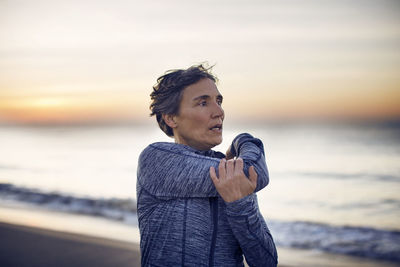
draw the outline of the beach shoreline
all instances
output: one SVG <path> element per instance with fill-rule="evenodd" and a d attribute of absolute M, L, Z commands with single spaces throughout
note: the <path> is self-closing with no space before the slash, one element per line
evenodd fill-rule
<path fill-rule="evenodd" d="M 89 235 L 60 231 L 37 227 L 0 222 L 0 235 L 3 239 L 0 243 L 0 266 L 7 266 L 11 267 L 16 266 L 24 267 L 31 266 L 92 266 L 105 267 L 112 266 L 131 267 L 140 266 L 140 249 L 138 243 L 109 238 L 99 237 Z M 283 267 L 296 266 L 310 266 L 343 267 L 347 266 L 364 267 L 382 266 L 387 267 L 398 266 L 394 263 L 377 261 L 372 261 L 368 259 L 331 254 L 316 251 L 287 248 L 278 247 L 279 262 L 279 266 Z"/>
<path fill-rule="evenodd" d="M 139 246 L 140 238 L 138 226 L 99 217 L 53 211 L 43 208 L 10 204 L 6 206 L 0 205 L 0 234 L 1 238 L 0 247 L 0 266 L 97 266 L 101 267 L 114 266 L 140 266 L 140 250 Z M 359 267 L 371 267 L 375 266 L 388 267 L 399 266 L 395 263 L 337 254 L 328 253 L 316 250 L 290 248 L 277 246 L 279 267 L 290 266 Z"/>

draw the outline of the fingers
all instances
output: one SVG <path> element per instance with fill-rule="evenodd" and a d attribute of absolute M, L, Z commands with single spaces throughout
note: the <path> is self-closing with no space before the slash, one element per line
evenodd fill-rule
<path fill-rule="evenodd" d="M 226 159 L 221 159 L 218 168 L 219 173 L 219 177 L 217 176 L 216 171 L 214 167 L 210 167 L 210 176 L 214 184 L 216 185 L 221 182 L 223 183 L 227 181 L 236 177 L 242 177 L 246 178 L 243 171 L 244 165 L 243 159 L 239 158 L 235 160 L 230 160 L 226 161 Z M 257 185 L 257 180 L 258 176 L 255 170 L 254 166 L 250 166 L 249 171 L 249 179 L 252 185 L 255 189 Z"/>
<path fill-rule="evenodd" d="M 226 162 L 226 177 L 228 178 L 232 178 L 234 176 L 234 172 L 235 160 L 231 159 Z"/>
<path fill-rule="evenodd" d="M 252 183 L 255 188 L 257 184 L 257 178 L 258 176 L 255 170 L 254 166 L 250 166 L 249 171 L 249 178 Z"/>
<path fill-rule="evenodd" d="M 219 174 L 219 178 L 217 175 L 214 167 L 210 167 L 210 176 L 214 183 L 214 184 L 218 183 L 220 179 L 225 179 L 226 175 L 226 161 L 225 159 L 221 159 L 218 168 Z"/>
<path fill-rule="evenodd" d="M 243 164 L 244 166 L 243 159 L 241 158 L 237 158 L 235 162 L 235 165 L 234 169 L 235 175 L 242 175 L 243 173 Z"/>
<path fill-rule="evenodd" d="M 225 179 L 226 177 L 226 161 L 225 159 L 221 159 L 220 162 L 218 169 L 219 171 L 219 178 Z"/>
<path fill-rule="evenodd" d="M 219 180 L 216 174 L 215 169 L 214 167 L 210 167 L 210 176 L 214 184 L 216 184 L 220 181 Z"/>

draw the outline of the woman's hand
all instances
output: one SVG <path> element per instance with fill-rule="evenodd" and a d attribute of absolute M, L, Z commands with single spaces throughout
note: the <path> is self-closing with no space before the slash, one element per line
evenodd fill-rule
<path fill-rule="evenodd" d="M 210 175 L 213 182 L 218 192 L 224 200 L 226 202 L 232 202 L 242 198 L 253 193 L 256 187 L 257 183 L 257 174 L 252 165 L 249 169 L 249 180 L 246 176 L 243 171 L 243 160 L 239 158 L 235 160 L 233 159 L 228 160 L 224 159 L 221 160 L 219 166 L 219 177 L 217 177 L 214 167 L 210 167 Z"/>

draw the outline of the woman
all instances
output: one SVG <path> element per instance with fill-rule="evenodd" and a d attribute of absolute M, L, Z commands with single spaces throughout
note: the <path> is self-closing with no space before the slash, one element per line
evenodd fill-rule
<path fill-rule="evenodd" d="M 185 70 L 173 70 L 159 77 L 151 95 L 151 115 L 155 115 L 160 128 L 169 136 L 175 138 L 175 143 L 160 142 L 149 145 L 140 155 L 138 169 L 137 193 L 139 226 L 141 237 L 141 254 L 142 266 L 243 266 L 243 254 L 249 266 L 277 266 L 277 254 L 273 239 L 259 210 L 255 193 L 268 185 L 269 179 L 262 142 L 248 134 L 240 134 L 233 141 L 226 155 L 210 150 L 222 142 L 222 135 L 224 112 L 221 106 L 223 98 L 215 85 L 216 79 L 203 65 L 197 65 Z"/>

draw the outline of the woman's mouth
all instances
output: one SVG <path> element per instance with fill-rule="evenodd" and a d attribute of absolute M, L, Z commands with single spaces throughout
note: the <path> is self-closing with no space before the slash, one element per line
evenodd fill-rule
<path fill-rule="evenodd" d="M 222 124 L 217 124 L 212 127 L 210 128 L 209 129 L 214 132 L 219 132 L 217 133 L 222 132 Z"/>

